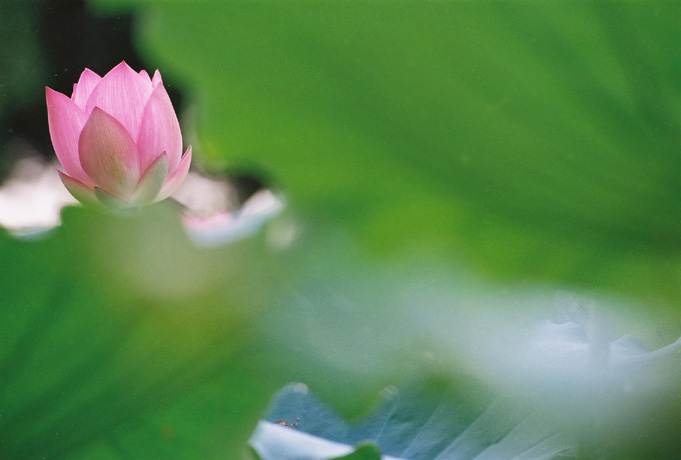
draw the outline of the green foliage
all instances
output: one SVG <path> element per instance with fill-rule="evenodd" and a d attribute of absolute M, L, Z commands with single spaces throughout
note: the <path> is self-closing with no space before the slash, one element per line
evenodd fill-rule
<path fill-rule="evenodd" d="M 314 267 L 303 263 L 311 249 L 277 252 L 263 234 L 219 248 L 206 249 L 195 246 L 186 235 L 174 206 L 164 202 L 136 214 L 113 216 L 81 208 L 66 208 L 61 226 L 35 240 L 19 240 L 0 233 L 0 253 L 7 268 L 0 279 L 3 301 L 0 317 L 4 329 L 0 337 L 0 426 L 4 432 L 0 444 L 0 458 L 25 459 L 50 458 L 93 459 L 161 458 L 176 459 L 215 458 L 242 458 L 247 448 L 247 441 L 276 389 L 296 378 L 305 377 L 313 386 L 344 401 L 344 413 L 352 414 L 369 406 L 374 390 L 385 383 L 385 373 L 350 382 L 331 363 L 310 359 L 309 354 L 301 354 L 295 341 L 288 343 L 272 333 L 277 328 L 271 322 L 280 303 L 299 288 Z M 285 310 L 286 319 L 294 324 L 304 324 L 304 311 Z M 327 324 L 318 323 L 306 331 L 324 335 Z"/>
<path fill-rule="evenodd" d="M 679 159 L 681 106 L 679 45 L 675 20 L 681 7 L 675 3 L 527 2 L 310 2 L 239 2 L 171 3 L 148 5 L 140 1 L 139 43 L 148 60 L 179 80 L 196 96 L 201 159 L 209 165 L 261 171 L 290 196 L 292 205 L 341 226 L 377 257 L 401 258 L 406 254 L 443 257 L 513 281 L 546 280 L 565 286 L 603 289 L 679 304 L 678 267 L 681 250 Z M 115 0 L 97 0 L 102 9 L 117 7 Z"/>
<path fill-rule="evenodd" d="M 0 316 L 4 328 L 0 340 L 2 431 L 0 457 L 16 459 L 49 458 L 237 458 L 254 424 L 280 378 L 254 363 L 266 361 L 260 339 L 253 329 L 258 305 L 276 290 L 266 271 L 251 261 L 269 262 L 257 240 L 207 254 L 193 247 L 182 231 L 178 215 L 163 206 L 137 216 L 119 219 L 80 209 L 68 209 L 62 226 L 42 241 L 22 242 L 1 236 L 2 260 L 13 268 L 0 278 L 4 301 Z M 270 288 L 244 291 L 245 279 Z M 200 433 L 205 442 L 195 443 Z"/>

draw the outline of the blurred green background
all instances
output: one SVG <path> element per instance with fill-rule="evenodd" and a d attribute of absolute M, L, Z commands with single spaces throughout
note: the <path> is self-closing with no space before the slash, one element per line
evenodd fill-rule
<path fill-rule="evenodd" d="M 136 42 L 147 62 L 181 81 L 196 104 L 201 160 L 215 167 L 255 168 L 287 193 L 293 206 L 346 229 L 373 257 L 401 257 L 405 252 L 446 258 L 491 274 L 623 292 L 677 303 L 679 296 L 678 270 L 680 182 L 677 175 L 680 136 L 678 7 L 667 3 L 639 5 L 629 3 L 517 2 L 259 2 L 139 4 L 132 2 L 97 1 L 99 10 L 115 14 L 133 9 L 138 15 Z"/>
<path fill-rule="evenodd" d="M 681 143 L 681 5 L 671 2 L 425 2 L 417 1 L 163 2 L 96 0 L 89 3 L 0 0 L 0 173 L 5 175 L 25 144 L 51 158 L 43 86 L 67 93 L 85 66 L 103 75 L 122 59 L 138 69 L 160 69 L 181 118 L 186 144 L 192 143 L 198 164 L 209 171 L 248 177 L 284 194 L 288 212 L 252 239 L 209 251 L 192 246 L 170 207 L 163 205 L 125 220 L 78 208 L 65 210 L 62 226 L 41 242 L 20 241 L 1 233 L 0 458 L 237 458 L 273 391 L 289 380 L 305 380 L 346 414 L 356 415 L 369 407 L 379 387 L 400 380 L 429 341 L 401 339 L 410 322 L 394 321 L 394 286 L 424 290 L 450 282 L 465 292 L 461 277 L 477 277 L 495 289 L 533 287 L 594 292 L 628 299 L 616 321 L 635 327 L 633 332 L 659 346 L 680 336 L 681 182 L 678 168 Z M 366 339 L 365 356 L 353 355 L 344 366 L 309 356 L 309 329 L 322 336 L 348 332 L 347 342 Z M 337 292 L 350 299 L 354 316 L 323 320 L 338 307 Z M 292 225 L 298 238 L 284 250 L 272 242 Z M 324 312 L 312 327 L 306 319 L 310 311 Z M 344 340 L 338 339 L 338 354 L 352 354 Z"/>

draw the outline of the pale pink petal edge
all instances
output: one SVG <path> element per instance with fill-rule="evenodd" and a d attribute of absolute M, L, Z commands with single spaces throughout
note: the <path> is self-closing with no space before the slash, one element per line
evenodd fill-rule
<path fill-rule="evenodd" d="M 77 199 L 80 202 L 87 205 L 96 205 L 100 203 L 95 196 L 94 190 L 87 185 L 59 170 L 57 170 L 60 178 L 65 187 L 73 197 Z"/>
<path fill-rule="evenodd" d="M 168 160 L 167 155 L 163 153 L 151 163 L 149 167 L 143 173 L 130 200 L 131 204 L 141 207 L 154 202 L 162 189 L 168 174 Z"/>
<path fill-rule="evenodd" d="M 152 84 L 155 88 L 158 84 L 163 84 L 161 75 L 159 70 L 157 69 L 154 73 L 152 80 Z"/>
<path fill-rule="evenodd" d="M 98 74 L 86 68 L 81 74 L 78 83 L 74 85 L 74 90 L 71 98 L 74 102 L 81 110 L 85 110 L 87 101 L 92 92 L 102 79 Z"/>
<path fill-rule="evenodd" d="M 78 149 L 79 136 L 87 120 L 85 113 L 72 101 L 65 95 L 46 86 L 46 97 L 49 131 L 54 149 L 64 171 L 70 176 L 82 182 L 86 182 L 90 179 L 81 166 Z"/>
<path fill-rule="evenodd" d="M 177 169 L 167 178 L 161 191 L 155 201 L 163 200 L 173 194 L 180 186 L 184 181 L 189 171 L 192 155 L 192 148 L 190 145 L 181 160 Z"/>
<path fill-rule="evenodd" d="M 181 159 L 182 151 L 182 136 L 180 126 L 171 101 L 163 84 L 155 87 L 147 103 L 142 116 L 137 144 L 137 148 L 140 155 L 139 161 L 141 170 L 146 169 L 151 162 L 155 160 L 162 151 L 168 155 L 169 171 L 175 171 Z"/>

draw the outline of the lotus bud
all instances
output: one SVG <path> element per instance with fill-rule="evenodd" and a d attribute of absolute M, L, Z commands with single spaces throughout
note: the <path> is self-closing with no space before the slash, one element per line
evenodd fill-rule
<path fill-rule="evenodd" d="M 182 156 L 182 136 L 176 115 L 157 69 L 152 78 L 143 70 L 137 73 L 123 61 L 103 77 L 88 69 L 83 72 L 70 97 L 46 87 L 46 94 L 49 128 L 54 149 L 61 165 L 59 175 L 64 185 L 75 198 L 86 204 L 103 204 L 108 207 L 118 208 L 141 207 L 167 198 L 182 184 L 189 170 L 191 159 L 191 145 Z"/>

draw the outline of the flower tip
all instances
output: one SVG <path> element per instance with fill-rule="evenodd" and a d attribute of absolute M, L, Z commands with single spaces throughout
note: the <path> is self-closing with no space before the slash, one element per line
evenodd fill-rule
<path fill-rule="evenodd" d="M 124 61 L 122 61 L 118 64 L 107 73 L 107 75 L 114 74 L 112 75 L 121 74 L 125 75 L 128 74 L 133 74 L 136 76 L 139 74 Z"/>
<path fill-rule="evenodd" d="M 155 87 L 159 84 L 163 84 L 161 76 L 160 71 L 157 69 L 154 73 L 152 80 L 152 84 L 154 88 Z"/>
<path fill-rule="evenodd" d="M 48 108 L 48 112 L 49 112 L 49 108 L 57 103 L 56 100 L 58 98 L 65 96 L 65 95 L 53 89 L 46 86 L 45 85 L 45 90 L 46 100 Z"/>

